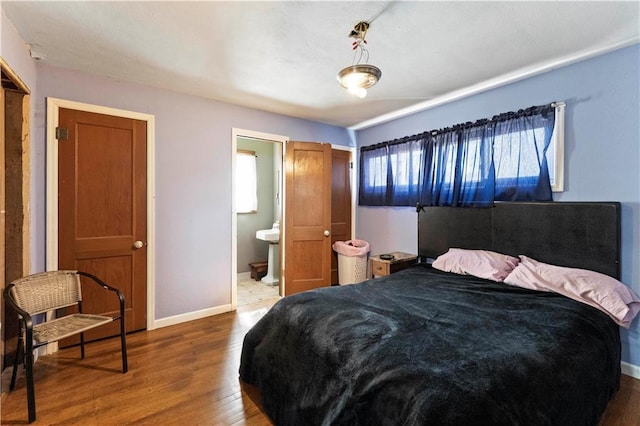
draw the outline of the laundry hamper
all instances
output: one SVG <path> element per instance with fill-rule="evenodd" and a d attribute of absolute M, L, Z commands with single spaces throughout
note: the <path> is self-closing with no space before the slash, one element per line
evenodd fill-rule
<path fill-rule="evenodd" d="M 368 254 L 370 250 L 369 242 L 355 239 L 346 241 L 338 241 L 333 244 L 332 248 L 338 255 L 338 280 L 340 285 L 353 284 L 365 281 L 367 278 Z"/>

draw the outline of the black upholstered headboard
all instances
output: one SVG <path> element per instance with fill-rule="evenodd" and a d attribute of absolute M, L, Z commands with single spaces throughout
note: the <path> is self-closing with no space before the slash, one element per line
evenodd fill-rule
<path fill-rule="evenodd" d="M 444 253 L 451 247 L 489 250 L 516 256 L 522 254 L 543 262 L 563 266 L 594 270 L 620 279 L 620 203 L 616 202 L 503 202 L 489 208 L 424 207 L 418 214 L 418 252 L 421 259 L 434 258 Z"/>

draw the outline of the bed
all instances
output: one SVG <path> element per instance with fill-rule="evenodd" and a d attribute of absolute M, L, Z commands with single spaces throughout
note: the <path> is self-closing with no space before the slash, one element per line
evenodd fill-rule
<path fill-rule="evenodd" d="M 501 203 L 489 209 L 418 208 L 419 264 L 403 271 L 355 285 L 317 289 L 281 299 L 245 336 L 241 358 L 240 379 L 259 388 L 264 410 L 277 425 L 431 424 L 438 425 L 492 424 L 497 425 L 595 425 L 620 384 L 620 347 L 619 326 L 600 310 L 552 292 L 535 291 L 471 276 L 439 271 L 430 266 L 430 261 L 454 247 L 489 250 L 512 255 L 525 254 L 556 265 L 588 269 L 619 278 L 620 210 L 619 203 Z"/>

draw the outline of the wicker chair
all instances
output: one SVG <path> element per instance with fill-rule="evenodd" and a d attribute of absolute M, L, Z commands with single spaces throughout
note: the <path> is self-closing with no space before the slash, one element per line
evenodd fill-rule
<path fill-rule="evenodd" d="M 10 391 L 15 388 L 16 375 L 19 359 L 23 359 L 25 365 L 28 406 L 28 422 L 33 422 L 36 417 L 35 395 L 33 377 L 34 349 L 80 333 L 80 342 L 81 358 L 84 358 L 84 331 L 119 320 L 123 374 L 128 371 L 125 334 L 124 296 L 121 291 L 108 285 L 94 275 L 78 271 L 52 271 L 35 274 L 15 280 L 4 290 L 4 296 L 9 305 L 17 311 L 20 323 L 20 332 L 10 385 Z M 99 315 L 82 314 L 81 276 L 89 278 L 85 282 L 91 282 L 115 294 L 119 300 L 119 316 L 115 317 Z M 73 313 L 34 325 L 32 318 L 35 315 L 71 306 L 77 306 L 78 313 Z"/>

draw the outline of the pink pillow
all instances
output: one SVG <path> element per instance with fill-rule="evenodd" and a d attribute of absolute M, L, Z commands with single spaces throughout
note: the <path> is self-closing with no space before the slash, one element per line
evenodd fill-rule
<path fill-rule="evenodd" d="M 432 265 L 435 268 L 443 271 L 466 275 L 471 275 L 500 282 L 515 268 L 519 261 L 519 258 L 485 250 L 475 250 L 454 248 L 450 248 L 448 252 L 436 258 Z"/>
<path fill-rule="evenodd" d="M 545 291 L 552 291 L 599 309 L 608 315 L 619 325 L 628 328 L 635 317 L 640 311 L 640 298 L 628 287 L 619 281 L 609 276 L 596 272 L 588 270 L 556 266 L 539 262 L 526 256 L 521 255 L 519 265 L 504 279 L 504 283 L 531 289 Z"/>

